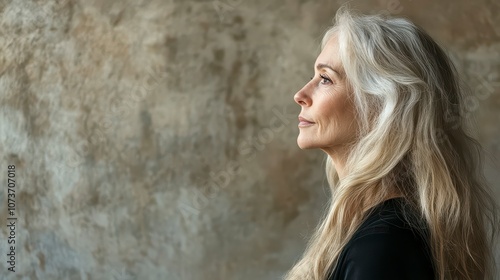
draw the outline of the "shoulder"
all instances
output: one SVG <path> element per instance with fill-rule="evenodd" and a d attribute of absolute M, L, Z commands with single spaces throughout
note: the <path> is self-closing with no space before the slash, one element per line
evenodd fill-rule
<path fill-rule="evenodd" d="M 388 279 L 417 279 L 422 280 L 433 279 L 432 259 L 428 247 L 424 231 L 416 225 L 417 223 L 409 220 L 410 215 L 401 205 L 397 205 L 398 200 L 393 200 L 378 207 L 372 212 L 346 245 L 339 259 L 338 268 L 342 275 L 339 279 Z"/>

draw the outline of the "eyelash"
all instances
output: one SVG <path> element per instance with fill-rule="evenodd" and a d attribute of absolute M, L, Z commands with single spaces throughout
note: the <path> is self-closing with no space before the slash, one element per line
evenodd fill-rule
<path fill-rule="evenodd" d="M 320 75 L 320 77 L 324 80 L 326 80 L 330 82 L 331 83 L 332 83 L 331 79 L 330 79 L 327 77 L 323 75 Z"/>
<path fill-rule="evenodd" d="M 319 76 L 324 80 L 326 80 L 331 83 L 332 83 L 332 80 L 327 77 L 327 76 L 320 74 Z M 313 78 L 314 77 L 311 77 L 311 81 Z M 321 83 L 324 84 L 326 83 Z"/>

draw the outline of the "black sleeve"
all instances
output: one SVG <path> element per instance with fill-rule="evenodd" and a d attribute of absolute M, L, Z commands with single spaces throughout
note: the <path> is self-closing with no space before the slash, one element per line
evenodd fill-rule
<path fill-rule="evenodd" d="M 434 275 L 429 255 L 420 241 L 410 230 L 402 231 L 384 231 L 365 234 L 351 241 L 346 251 L 346 257 L 343 264 L 343 274 L 341 278 L 345 280 L 401 280 L 405 279 L 412 280 L 434 280 Z"/>

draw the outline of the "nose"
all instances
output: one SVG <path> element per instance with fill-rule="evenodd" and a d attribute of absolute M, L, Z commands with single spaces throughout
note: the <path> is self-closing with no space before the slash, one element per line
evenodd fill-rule
<path fill-rule="evenodd" d="M 312 104 L 312 100 L 310 97 L 308 86 L 309 84 L 308 82 L 307 84 L 303 86 L 303 88 L 298 91 L 294 96 L 294 100 L 298 105 L 303 106 L 309 106 Z"/>

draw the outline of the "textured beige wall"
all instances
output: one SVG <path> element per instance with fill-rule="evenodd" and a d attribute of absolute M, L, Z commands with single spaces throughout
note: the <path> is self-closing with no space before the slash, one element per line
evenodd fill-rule
<path fill-rule="evenodd" d="M 300 255 L 307 239 L 325 207 L 329 193 L 323 171 L 323 154 L 318 151 L 301 151 L 296 145 L 298 107 L 293 102 L 292 96 L 310 77 L 321 34 L 330 23 L 335 10 L 344 1 L 263 1 L 223 0 L 217 1 L 137 0 L 62 0 L 56 1 L 0 0 L 0 151 L 1 157 L 0 190 L 0 279 L 239 279 L 278 279 Z M 500 2 L 493 0 L 468 1 L 388 0 L 353 1 L 363 11 L 406 15 L 420 24 L 448 49 L 471 85 L 478 93 L 469 103 L 469 113 L 479 118 L 479 138 L 490 155 L 500 159 Z M 7 196 L 7 165 L 16 165 L 16 273 L 7 272 Z M 488 179 L 499 184 L 499 164 L 487 167 Z"/>

